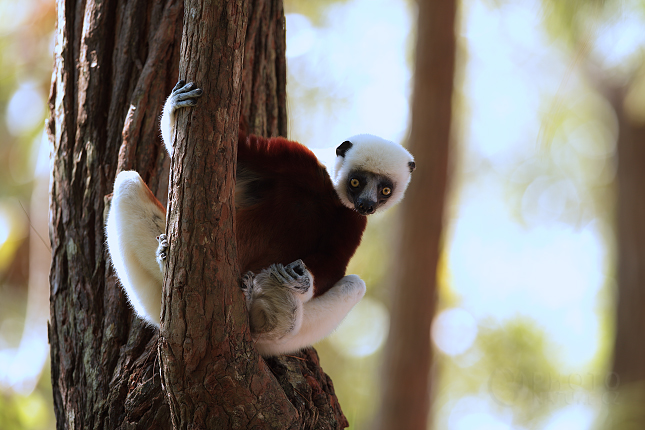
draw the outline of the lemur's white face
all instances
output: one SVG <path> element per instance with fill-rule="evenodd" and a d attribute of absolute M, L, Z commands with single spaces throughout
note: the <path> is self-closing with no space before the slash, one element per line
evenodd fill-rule
<path fill-rule="evenodd" d="M 410 153 L 401 146 L 376 136 L 365 134 L 361 134 L 350 138 L 338 147 L 333 182 L 337 193 L 343 204 L 363 215 L 368 215 L 388 208 L 399 202 L 403 196 L 411 177 L 411 173 L 415 167 L 414 159 Z"/>

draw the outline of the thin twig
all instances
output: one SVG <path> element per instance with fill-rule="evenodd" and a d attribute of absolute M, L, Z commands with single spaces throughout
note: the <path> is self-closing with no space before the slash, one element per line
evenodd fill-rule
<path fill-rule="evenodd" d="M 28 213 L 25 209 L 20 200 L 19 203 L 25 214 L 29 222 L 30 226 L 38 237 L 39 237 L 41 241 L 47 249 L 51 252 L 51 250 L 50 246 L 49 246 L 38 232 L 32 223 Z"/>

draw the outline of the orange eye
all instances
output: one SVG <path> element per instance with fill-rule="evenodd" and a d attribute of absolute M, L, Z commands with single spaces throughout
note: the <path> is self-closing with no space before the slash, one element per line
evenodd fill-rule
<path fill-rule="evenodd" d="M 360 183 L 358 179 L 354 178 L 350 180 L 350 185 L 355 188 L 359 186 Z"/>
<path fill-rule="evenodd" d="M 387 187 L 386 187 L 382 189 L 382 194 L 386 196 L 390 195 L 392 191 L 391 188 Z"/>

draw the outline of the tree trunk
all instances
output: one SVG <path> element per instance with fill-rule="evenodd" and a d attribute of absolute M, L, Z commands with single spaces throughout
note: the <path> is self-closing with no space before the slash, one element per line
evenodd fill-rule
<path fill-rule="evenodd" d="M 282 0 L 250 0 L 250 6 L 245 43 L 241 101 L 242 107 L 241 111 L 242 121 L 246 126 L 248 133 L 269 137 L 282 136 L 287 138 L 286 87 L 286 38 L 284 12 Z"/>
<path fill-rule="evenodd" d="M 347 424 L 334 394 L 332 382 L 320 369 L 315 351 L 263 361 L 248 345 L 247 325 L 235 272 L 217 272 L 221 283 L 212 283 L 213 295 L 202 298 L 210 306 L 209 319 L 216 308 L 229 318 L 198 321 L 210 330 L 208 339 L 200 338 L 194 316 L 179 331 L 169 330 L 182 325 L 176 313 L 166 312 L 162 350 L 172 347 L 187 349 L 193 341 L 192 354 L 181 355 L 186 367 L 168 365 L 173 356 L 157 358 L 157 331 L 144 325 L 132 312 L 110 266 L 104 242 L 104 220 L 116 171 L 137 169 L 163 204 L 166 200 L 169 164 L 159 138 L 158 120 L 164 100 L 177 80 L 183 7 L 181 0 L 150 2 L 139 0 L 92 2 L 59 0 L 57 39 L 50 102 L 49 134 L 53 155 L 50 211 L 52 254 L 49 339 L 51 348 L 53 394 L 58 428 L 143 429 L 171 428 L 171 415 L 159 372 L 161 362 L 178 424 L 191 419 L 197 425 L 204 410 L 221 415 L 214 428 L 240 427 L 249 422 L 289 422 L 284 428 L 338 428 Z M 231 185 L 233 151 L 227 144 L 240 111 L 228 106 L 228 116 L 207 117 L 217 104 L 233 99 L 252 131 L 273 135 L 286 133 L 284 35 L 284 17 L 281 0 L 253 0 L 247 11 L 240 3 L 228 4 L 229 10 L 237 5 L 241 27 L 231 29 L 237 44 L 236 62 L 213 78 L 211 56 L 205 57 L 198 69 L 188 69 L 187 76 L 206 81 L 198 83 L 207 91 L 200 109 L 194 110 L 192 124 L 186 128 L 187 114 L 179 127 L 198 137 L 197 125 L 212 133 L 188 152 L 183 147 L 177 153 L 200 154 L 209 148 L 225 148 L 227 160 L 228 178 L 202 176 L 191 185 L 204 188 L 202 179 L 217 180 L 209 193 Z M 230 61 L 231 40 L 203 38 L 200 32 L 189 51 L 181 55 L 189 63 L 208 49 Z M 181 390 L 194 389 L 195 373 L 208 360 L 217 367 L 208 369 L 207 396 L 192 404 Z M 187 279 L 199 272 L 192 264 L 204 264 L 206 260 L 192 259 L 190 268 L 177 265 L 186 254 L 170 254 L 173 280 Z M 225 201 L 219 201 L 229 226 L 221 231 L 192 232 L 200 237 L 187 243 L 193 245 L 230 232 L 233 214 Z M 212 340 L 212 351 L 235 347 L 224 356 L 204 358 L 204 363 L 195 364 L 198 342 Z M 221 262 L 222 255 L 195 248 L 199 255 L 211 255 L 212 266 L 235 268 L 234 241 L 227 240 L 228 261 Z M 228 409 L 224 403 L 233 404 L 239 389 L 240 397 L 263 394 L 253 407 Z M 200 227 L 193 212 L 177 214 L 173 220 L 181 220 L 180 233 L 185 226 Z M 172 290 L 177 296 L 201 287 L 192 281 Z M 184 178 L 190 167 L 184 161 L 177 166 L 174 178 Z M 205 29 L 221 17 L 209 16 L 199 23 Z M 173 196 L 191 195 L 193 188 L 174 189 Z M 217 81 L 235 69 L 238 73 L 232 82 Z M 187 245 L 185 240 L 174 238 L 173 249 Z M 227 88 L 225 94 L 215 97 L 210 89 Z M 186 17 L 187 28 L 196 22 L 194 14 Z M 211 145 L 203 145 L 215 136 L 226 136 Z M 175 213 L 182 201 L 178 199 L 169 213 Z M 246 15 L 249 33 L 255 37 L 245 39 Z M 177 381 L 182 370 L 190 379 Z M 172 343 L 187 334 L 186 342 Z M 189 294 L 184 300 L 200 300 Z M 210 156 L 223 157 L 217 150 Z"/>
<path fill-rule="evenodd" d="M 241 290 L 238 286 L 240 277 L 237 265 L 234 230 L 234 176 L 239 118 L 242 65 L 247 6 L 245 1 L 200 3 L 187 0 L 179 76 L 198 83 L 204 92 L 200 106 L 179 114 L 172 169 L 168 225 L 170 249 L 164 287 L 161 324 L 161 368 L 170 405 L 174 429 L 203 428 L 213 429 L 288 428 L 298 415 L 253 347 Z M 206 45 L 200 40 L 217 41 Z"/>
<path fill-rule="evenodd" d="M 455 39 L 454 28 L 456 5 L 452 0 L 442 1 L 418 0 L 418 29 L 409 149 L 415 157 L 417 167 L 401 206 L 401 233 L 396 252 L 398 262 L 392 290 L 391 325 L 384 356 L 382 394 L 376 429 L 426 429 L 431 404 L 430 373 L 432 363 L 430 329 L 436 303 L 436 269 L 439 258 L 447 178 L 451 120 L 451 106 L 455 57 Z"/>
<path fill-rule="evenodd" d="M 625 108 L 625 97 L 628 86 L 621 88 L 613 88 L 606 84 L 603 91 L 614 108 L 618 124 L 617 156 L 618 160 L 617 179 L 616 224 L 617 258 L 617 285 L 616 328 L 613 363 L 613 376 L 605 381 L 605 388 L 611 391 L 620 390 L 619 407 L 624 410 L 614 418 L 621 421 L 613 423 L 619 426 L 633 425 L 640 428 L 645 424 L 645 415 L 642 411 L 642 404 L 645 400 L 645 346 L 642 341 L 642 332 L 645 328 L 645 237 L 645 124 L 630 115 Z"/>
<path fill-rule="evenodd" d="M 50 323 L 51 371 L 57 428 L 167 428 L 170 417 L 161 388 L 155 354 L 156 334 L 134 317 L 110 267 L 104 243 L 105 196 L 111 193 L 117 167 L 140 170 L 145 180 L 151 180 L 165 157 L 158 138 L 157 117 L 165 92 L 175 78 L 172 63 L 179 56 L 176 34 L 183 7 L 180 1 L 154 2 L 145 1 L 88 3 L 62 0 L 58 2 L 57 39 L 50 102 L 51 115 L 48 128 L 53 158 L 50 212 L 50 234 L 53 258 L 50 279 Z M 159 196 L 158 183 L 150 183 Z"/>

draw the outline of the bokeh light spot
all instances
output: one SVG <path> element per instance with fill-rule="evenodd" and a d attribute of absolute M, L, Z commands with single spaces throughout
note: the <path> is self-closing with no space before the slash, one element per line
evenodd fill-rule
<path fill-rule="evenodd" d="M 382 303 L 369 297 L 364 297 L 352 310 L 334 333 L 328 338 L 332 345 L 340 352 L 349 357 L 364 357 L 372 354 L 383 344 L 387 335 L 389 327 L 389 315 L 387 310 Z"/>
<path fill-rule="evenodd" d="M 5 119 L 8 130 L 12 135 L 17 136 L 30 132 L 36 127 L 43 122 L 45 111 L 45 102 L 44 98 L 33 83 L 27 82 L 21 84 L 17 91 L 13 95 L 8 103 L 6 115 Z"/>
<path fill-rule="evenodd" d="M 436 346 L 443 352 L 451 356 L 462 354 L 470 348 L 476 338 L 478 330 L 476 321 L 470 313 L 460 308 L 455 308 L 442 311 L 436 316 L 432 325 L 432 338 Z"/>

